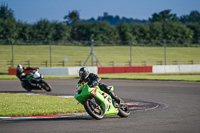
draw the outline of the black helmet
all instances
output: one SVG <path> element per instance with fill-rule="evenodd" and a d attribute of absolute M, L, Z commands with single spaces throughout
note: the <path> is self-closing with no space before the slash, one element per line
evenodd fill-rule
<path fill-rule="evenodd" d="M 82 67 L 81 69 L 80 67 L 79 74 L 80 78 L 83 79 L 87 78 L 89 74 L 89 72 L 88 68 L 84 67 Z"/>
<path fill-rule="evenodd" d="M 22 65 L 19 64 L 19 66 L 18 64 L 16 68 L 18 72 L 19 71 L 22 72 L 23 70 L 23 69 Z"/>

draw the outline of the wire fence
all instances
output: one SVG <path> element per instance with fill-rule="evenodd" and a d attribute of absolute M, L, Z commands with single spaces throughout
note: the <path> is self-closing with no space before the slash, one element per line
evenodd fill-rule
<path fill-rule="evenodd" d="M 10 67 L 16 67 L 17 64 L 20 64 L 24 66 L 37 67 L 58 67 L 81 66 L 101 66 L 105 67 L 120 66 L 141 66 L 164 65 L 169 65 L 192 64 L 200 64 L 200 49 L 199 44 L 184 44 L 184 46 L 180 44 L 168 44 L 166 40 L 163 44 L 146 43 L 148 42 L 143 43 L 125 42 L 113 42 L 109 43 L 101 42 L 88 41 L 80 42 L 69 42 L 65 41 L 61 42 L 51 42 L 53 41 L 45 42 L 40 41 L 30 42 L 24 42 L 16 41 L 10 44 L 1 42 L 0 49 L 0 74 L 7 74 Z"/>

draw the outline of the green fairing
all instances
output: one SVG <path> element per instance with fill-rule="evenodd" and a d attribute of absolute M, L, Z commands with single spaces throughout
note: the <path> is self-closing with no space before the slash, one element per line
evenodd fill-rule
<path fill-rule="evenodd" d="M 33 74 L 34 73 L 29 73 L 26 77 L 26 78 L 30 78 Z"/>
<path fill-rule="evenodd" d="M 105 117 L 107 115 L 115 115 L 119 113 L 118 108 L 115 108 L 112 103 L 112 99 L 111 96 L 104 92 L 100 90 L 101 89 L 97 86 L 93 86 L 95 87 L 91 88 L 86 84 L 88 83 L 81 84 L 79 84 L 79 88 L 78 92 L 74 95 L 75 99 L 81 103 L 82 104 L 84 104 L 84 100 L 85 102 L 88 98 L 93 97 L 97 99 L 101 102 L 100 107 L 103 109 Z M 110 86 L 111 90 L 114 90 L 113 86 Z M 109 99 L 111 100 L 108 100 Z"/>

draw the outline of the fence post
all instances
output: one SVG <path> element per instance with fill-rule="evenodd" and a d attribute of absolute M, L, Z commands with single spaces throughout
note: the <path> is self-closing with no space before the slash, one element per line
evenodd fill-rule
<path fill-rule="evenodd" d="M 190 63 L 188 64 L 194 64 L 194 61 L 192 60 L 187 61 Z"/>
<path fill-rule="evenodd" d="M 11 67 L 14 68 L 14 43 L 15 42 L 11 41 L 12 45 L 12 56 Z"/>
<path fill-rule="evenodd" d="M 96 65 L 98 68 L 98 60 L 96 60 Z"/>
<path fill-rule="evenodd" d="M 110 61 L 112 67 L 116 66 L 115 65 L 115 62 L 114 61 Z"/>
<path fill-rule="evenodd" d="M 82 66 L 82 61 L 79 61 L 79 66 Z"/>
<path fill-rule="evenodd" d="M 48 61 L 46 59 L 45 64 L 45 66 L 48 67 Z"/>
<path fill-rule="evenodd" d="M 157 61 L 157 65 L 163 65 L 163 62 L 161 61 Z"/>
<path fill-rule="evenodd" d="M 82 61 L 77 61 L 76 60 L 75 65 L 77 65 L 81 67 L 82 65 Z"/>
<path fill-rule="evenodd" d="M 142 66 L 146 66 L 146 61 L 142 61 Z"/>
<path fill-rule="evenodd" d="M 65 67 L 65 61 L 62 61 L 62 66 Z"/>
<path fill-rule="evenodd" d="M 79 66 L 82 66 L 82 61 L 78 61 Z"/>
<path fill-rule="evenodd" d="M 164 62 L 166 66 L 166 49 L 167 45 L 166 44 L 166 40 L 164 40 Z"/>
<path fill-rule="evenodd" d="M 132 66 L 132 40 L 130 43 L 130 66 Z"/>
<path fill-rule="evenodd" d="M 50 55 L 50 67 L 52 67 L 52 59 L 51 46 L 51 40 L 49 43 Z"/>
<path fill-rule="evenodd" d="M 174 63 L 172 64 L 177 65 L 178 63 L 178 61 L 176 60 L 172 62 Z"/>
<path fill-rule="evenodd" d="M 30 60 L 26 61 L 28 62 L 28 67 L 30 67 Z"/>

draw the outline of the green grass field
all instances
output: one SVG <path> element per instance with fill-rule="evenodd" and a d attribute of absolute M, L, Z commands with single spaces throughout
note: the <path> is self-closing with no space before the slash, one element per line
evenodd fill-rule
<path fill-rule="evenodd" d="M 45 67 L 45 61 L 47 61 L 49 67 L 50 59 L 49 45 L 15 45 L 14 48 L 14 67 L 18 64 L 23 64 L 21 65 L 27 66 L 28 65 L 27 61 L 30 60 L 30 66 L 35 67 Z M 52 45 L 51 50 L 52 63 L 53 67 L 62 67 L 61 61 L 63 61 L 65 57 L 68 57 L 69 61 L 65 62 L 65 66 L 76 66 L 80 65 L 80 63 L 76 63 L 76 61 L 81 61 L 81 62 L 81 66 L 87 58 L 90 53 L 90 47 L 80 46 L 62 46 Z M 126 62 L 130 61 L 130 46 L 94 46 L 94 52 L 97 57 L 101 63 L 102 66 L 111 66 L 112 64 L 108 62 L 115 61 L 114 66 L 126 66 L 130 65 Z M 146 65 L 153 65 L 157 64 L 157 61 L 161 61 L 164 63 L 164 47 L 145 47 L 133 46 L 132 49 L 132 58 L 133 66 L 138 66 L 145 65 L 141 63 L 146 60 Z M 190 64 L 189 60 L 193 60 L 193 64 L 200 64 L 200 47 L 167 47 L 167 64 L 173 64 L 173 61 L 177 61 L 177 64 Z M 5 45 L 0 45 L 0 73 L 7 73 L 8 67 L 12 66 L 6 61 L 11 61 L 12 57 L 12 50 L 11 46 Z M 91 65 L 91 58 L 86 65 Z"/>
<path fill-rule="evenodd" d="M 122 79 L 139 80 L 159 80 L 176 81 L 191 81 L 200 82 L 200 73 L 165 73 L 161 74 L 149 73 L 124 73 L 120 74 L 103 74 L 99 76 L 103 78 L 118 79 Z"/>
<path fill-rule="evenodd" d="M 53 96 L 41 95 L 34 95 L 18 94 L 14 94 L 0 93 L 0 116 L 22 116 L 41 115 L 45 115 L 63 113 L 70 113 L 85 112 L 85 111 L 84 107 L 80 104 L 77 105 L 78 102 L 75 99 L 71 98 L 65 98 Z"/>

